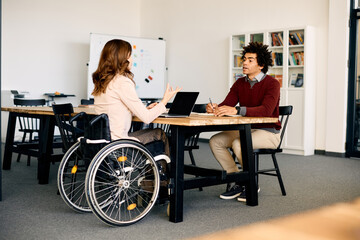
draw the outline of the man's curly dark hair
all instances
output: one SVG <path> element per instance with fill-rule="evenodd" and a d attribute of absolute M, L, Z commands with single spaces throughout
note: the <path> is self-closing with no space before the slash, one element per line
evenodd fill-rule
<path fill-rule="evenodd" d="M 244 48 L 242 54 L 242 58 L 244 58 L 245 54 L 248 53 L 256 53 L 257 55 L 257 61 L 259 66 L 263 67 L 263 69 L 261 71 L 266 74 L 268 70 L 269 66 L 273 66 L 272 56 L 271 55 L 271 51 L 268 50 L 268 45 L 263 45 L 262 43 L 258 42 L 251 42 L 246 46 Z"/>

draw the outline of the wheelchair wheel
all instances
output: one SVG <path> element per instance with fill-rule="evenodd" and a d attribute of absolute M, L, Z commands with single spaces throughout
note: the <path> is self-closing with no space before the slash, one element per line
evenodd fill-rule
<path fill-rule="evenodd" d="M 80 212 L 92 212 L 88 205 L 87 200 L 85 194 L 85 180 L 87 168 L 85 161 L 83 159 L 83 154 L 80 147 L 80 143 L 76 142 L 65 154 L 59 166 L 57 178 L 58 188 L 61 196 L 67 205 L 74 210 Z"/>
<path fill-rule="evenodd" d="M 89 205 L 98 218 L 107 224 L 114 226 L 125 226 L 135 223 L 145 217 L 150 211 L 155 204 L 159 193 L 160 185 L 160 178 L 157 165 L 149 151 L 140 143 L 130 140 L 119 140 L 109 144 L 100 150 L 93 159 L 87 171 L 85 189 Z"/>

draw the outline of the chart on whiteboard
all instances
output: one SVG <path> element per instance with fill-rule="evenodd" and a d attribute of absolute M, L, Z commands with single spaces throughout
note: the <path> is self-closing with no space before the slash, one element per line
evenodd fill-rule
<path fill-rule="evenodd" d="M 132 53 L 133 63 L 131 71 L 133 72 L 136 85 L 136 90 L 139 97 L 145 99 L 162 98 L 165 88 L 165 41 L 161 40 L 138 38 L 121 36 L 98 34 L 91 34 L 90 39 L 90 58 L 88 76 L 88 95 L 91 97 L 90 95 L 93 89 L 92 74 L 96 69 L 98 64 L 101 52 L 107 41 L 114 39 L 121 39 L 129 42 L 132 47 Z"/>

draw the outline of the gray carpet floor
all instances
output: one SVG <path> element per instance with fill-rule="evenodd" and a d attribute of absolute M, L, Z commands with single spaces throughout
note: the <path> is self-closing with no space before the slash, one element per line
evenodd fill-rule
<path fill-rule="evenodd" d="M 26 157 L 22 158 L 21 162 L 16 162 L 16 153 L 13 157 L 12 169 L 8 171 L 3 171 L 3 200 L 0 204 L 0 239 L 148 239 L 184 239 L 222 230 L 276 218 L 304 211 L 339 202 L 350 201 L 360 196 L 360 159 L 354 159 L 329 157 L 318 155 L 305 157 L 285 154 L 279 154 L 278 159 L 288 196 L 282 196 L 276 177 L 260 176 L 259 206 L 251 207 L 235 200 L 222 200 L 217 196 L 225 190 L 225 185 L 206 187 L 202 192 L 196 189 L 185 191 L 184 196 L 184 221 L 180 223 L 169 222 L 166 212 L 166 205 L 158 205 L 141 221 L 133 225 L 125 227 L 109 227 L 96 218 L 93 214 L 80 214 L 70 210 L 57 193 L 56 176 L 58 164 L 51 165 L 50 183 L 46 185 L 37 184 L 36 176 L 37 168 L 36 160 L 32 159 L 31 167 L 26 166 Z M 195 150 L 195 156 L 198 165 L 206 167 L 220 168 L 210 151 L 207 143 L 200 143 L 200 150 Z M 268 157 L 262 157 L 260 165 L 265 168 L 272 160 Z M 185 162 L 189 162 L 188 155 Z"/>

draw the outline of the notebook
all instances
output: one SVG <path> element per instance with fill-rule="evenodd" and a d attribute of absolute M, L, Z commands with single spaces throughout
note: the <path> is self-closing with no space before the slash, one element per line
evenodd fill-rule
<path fill-rule="evenodd" d="M 160 117 L 188 117 L 190 114 L 195 104 L 197 98 L 199 94 L 199 92 L 178 92 L 175 97 L 173 102 L 168 112 L 169 113 L 164 113 L 159 116 Z"/>

